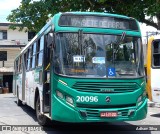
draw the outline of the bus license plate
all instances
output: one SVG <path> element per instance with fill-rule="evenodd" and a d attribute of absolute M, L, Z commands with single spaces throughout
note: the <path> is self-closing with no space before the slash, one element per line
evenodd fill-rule
<path fill-rule="evenodd" d="M 118 112 L 101 112 L 100 115 L 100 117 L 108 117 L 111 118 L 109 117 L 113 118 L 118 116 Z"/>

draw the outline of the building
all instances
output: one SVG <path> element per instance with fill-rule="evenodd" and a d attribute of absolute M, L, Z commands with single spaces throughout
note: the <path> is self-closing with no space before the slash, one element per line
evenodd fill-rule
<path fill-rule="evenodd" d="M 9 23 L 0 23 L 0 87 L 9 87 L 9 92 L 12 92 L 12 83 L 13 79 L 14 65 L 14 61 L 16 57 L 20 52 L 23 47 L 28 43 L 28 41 L 32 39 L 34 35 L 33 33 L 25 32 L 26 28 L 22 31 L 21 30 L 20 32 L 18 27 L 14 30 L 10 29 L 9 26 L 13 24 Z"/>

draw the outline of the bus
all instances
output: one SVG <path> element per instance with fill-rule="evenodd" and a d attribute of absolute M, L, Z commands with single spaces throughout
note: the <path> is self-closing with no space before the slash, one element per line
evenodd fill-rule
<path fill-rule="evenodd" d="M 146 83 L 145 78 L 141 34 L 138 21 L 133 18 L 121 15 L 105 13 L 91 12 L 66 12 L 55 14 L 51 19 L 24 48 L 14 62 L 15 67 L 14 82 L 14 94 L 17 99 L 17 105 L 25 104 L 36 110 L 37 119 L 40 125 L 47 125 L 48 120 L 52 120 L 62 122 L 78 123 L 85 122 L 101 122 L 124 121 L 132 121 L 144 119 L 147 113 Z"/>
<path fill-rule="evenodd" d="M 153 35 L 155 36 L 151 36 L 148 40 L 147 49 L 147 60 L 146 64 L 147 70 L 147 91 L 149 100 L 154 101 L 152 102 L 160 103 L 160 83 L 158 77 L 160 74 L 160 35 Z"/>

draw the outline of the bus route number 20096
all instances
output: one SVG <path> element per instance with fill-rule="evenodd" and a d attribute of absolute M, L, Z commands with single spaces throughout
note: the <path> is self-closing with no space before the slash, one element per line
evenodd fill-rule
<path fill-rule="evenodd" d="M 98 96 L 77 96 L 77 98 L 76 102 L 98 102 Z"/>

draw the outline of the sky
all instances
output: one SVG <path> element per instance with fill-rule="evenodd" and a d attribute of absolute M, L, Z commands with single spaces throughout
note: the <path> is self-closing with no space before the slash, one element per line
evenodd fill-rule
<path fill-rule="evenodd" d="M 3 22 L 7 22 L 6 18 L 11 12 L 11 10 L 18 8 L 20 4 L 21 0 L 0 0 L 0 22 L 2 23 Z"/>
<path fill-rule="evenodd" d="M 147 25 L 143 23 L 144 24 L 140 23 L 140 27 L 141 31 L 143 44 L 146 44 L 147 42 L 146 32 L 157 32 L 157 29 L 151 26 L 147 26 Z"/>
<path fill-rule="evenodd" d="M 11 10 L 18 8 L 22 0 L 0 0 L 0 22 L 2 23 L 3 22 L 7 22 L 6 18 L 11 12 Z M 140 24 L 140 27 L 142 32 L 142 36 L 146 36 L 146 31 L 156 31 L 156 29 L 150 26 L 146 26 L 146 24 Z M 38 0 L 34 0 L 36 1 Z"/>

